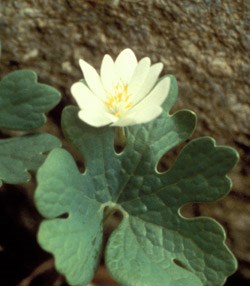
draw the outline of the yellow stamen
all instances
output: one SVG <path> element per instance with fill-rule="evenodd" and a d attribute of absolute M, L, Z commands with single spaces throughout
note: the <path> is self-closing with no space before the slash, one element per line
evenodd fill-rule
<path fill-rule="evenodd" d="M 121 116 L 121 112 L 119 111 L 114 114 L 116 117 L 120 117 Z"/>
<path fill-rule="evenodd" d="M 133 104 L 130 100 L 130 95 L 128 91 L 128 84 L 124 84 L 121 80 L 117 84 L 113 85 L 113 92 L 109 92 L 107 95 L 107 99 L 105 103 L 109 110 L 117 117 L 121 117 L 123 113 L 129 109 L 133 106 Z"/>
<path fill-rule="evenodd" d="M 132 107 L 132 103 L 131 102 L 129 103 L 124 107 L 127 109 L 131 108 Z"/>

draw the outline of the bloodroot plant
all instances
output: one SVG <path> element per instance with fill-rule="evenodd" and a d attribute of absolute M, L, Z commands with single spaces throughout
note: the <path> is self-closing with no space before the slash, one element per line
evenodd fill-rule
<path fill-rule="evenodd" d="M 44 113 L 49 111 L 59 103 L 60 99 L 60 93 L 55 89 L 47 85 L 43 84 L 37 82 L 37 76 L 33 71 L 27 70 L 20 70 L 7 74 L 0 82 L 0 128 L 4 130 L 17 131 L 22 131 L 23 135 L 0 140 L 0 187 L 3 182 L 10 184 L 18 184 L 27 182 L 30 178 L 29 171 L 36 171 L 40 165 L 44 162 L 47 153 L 53 149 L 61 146 L 60 140 L 50 134 L 34 131 L 38 128 L 43 126 L 46 122 L 46 118 Z"/>
<path fill-rule="evenodd" d="M 92 280 L 99 265 L 101 257 L 104 257 L 107 270 L 121 286 L 219 286 L 225 284 L 225 279 L 237 269 L 237 262 L 225 243 L 225 233 L 221 225 L 214 220 L 206 217 L 186 218 L 181 213 L 182 207 L 191 202 L 211 202 L 223 197 L 230 191 L 231 182 L 227 175 L 238 159 L 237 151 L 229 147 L 217 146 L 215 140 L 209 137 L 204 137 L 193 140 L 186 144 L 173 164 L 167 171 L 159 172 L 157 166 L 163 155 L 190 137 L 195 128 L 196 122 L 196 115 L 188 110 L 182 110 L 170 115 L 170 110 L 176 100 L 178 91 L 176 79 L 170 75 L 159 78 L 163 67 L 162 63 L 151 64 L 149 58 L 145 57 L 138 62 L 133 52 L 129 49 L 124 49 L 114 61 L 108 54 L 104 56 L 99 75 L 95 69 L 84 60 L 80 60 L 80 66 L 83 72 L 84 78 L 72 86 L 71 93 L 79 106 L 67 106 L 62 113 L 62 129 L 66 139 L 81 153 L 85 168 L 81 173 L 71 154 L 55 142 L 45 161 L 35 166 L 37 173 L 37 188 L 35 192 L 35 205 L 44 218 L 38 231 L 38 241 L 42 248 L 54 255 L 56 269 L 65 276 L 69 285 L 80 286 L 87 285 Z M 107 241 L 103 239 L 106 221 L 118 212 L 122 220 L 111 233 Z M 42 98 L 31 106 L 39 112 L 43 112 Z M 6 85 L 7 78 L 0 83 L 11 91 L 14 80 Z M 23 112 L 28 116 L 28 105 L 24 106 Z M 30 89 L 30 94 L 35 94 L 30 85 L 23 82 Z M 121 147 L 119 151 L 115 148 L 117 144 Z M 27 78 L 34 76 L 27 72 Z M 34 91 L 39 87 L 33 84 Z M 17 121 L 9 120 L 11 124 Z M 7 122 L 3 127 L 8 127 Z"/>

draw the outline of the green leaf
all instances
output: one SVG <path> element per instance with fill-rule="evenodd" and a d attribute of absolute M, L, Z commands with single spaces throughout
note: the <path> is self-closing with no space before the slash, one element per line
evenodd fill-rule
<path fill-rule="evenodd" d="M 42 215 L 51 220 L 43 221 L 39 232 L 38 239 L 47 251 L 53 252 L 56 257 L 55 265 L 59 272 L 66 273 L 68 281 L 75 285 L 87 285 L 92 278 L 98 265 L 102 239 L 102 207 L 101 203 L 95 200 L 89 191 L 93 191 L 93 185 L 91 177 L 87 175 L 83 176 L 79 173 L 72 157 L 65 151 L 61 149 L 55 149 L 49 155 L 45 163 L 38 173 L 39 186 L 40 190 L 48 190 L 45 192 L 37 191 L 36 196 L 37 204 Z M 65 214 L 68 218 L 59 218 Z"/>
<path fill-rule="evenodd" d="M 44 113 L 49 111 L 59 103 L 60 99 L 60 93 L 55 89 L 50 86 L 43 84 L 37 82 L 37 75 L 33 71 L 27 70 L 21 70 L 12 72 L 5 76 L 0 82 L 0 128 L 5 128 L 15 130 L 28 130 L 40 127 L 47 121 Z"/>
<path fill-rule="evenodd" d="M 45 134 L 37 134 L 26 136 L 0 140 L 0 185 L 2 185 L 2 181 L 7 182 L 5 183 L 15 184 L 27 182 L 30 178 L 28 171 L 33 171 L 37 170 L 44 161 L 46 157 L 46 153 L 52 150 L 53 148 L 60 147 L 61 143 L 57 138 L 49 134 L 43 133 Z"/>
<path fill-rule="evenodd" d="M 107 265 L 112 275 L 123 285 L 137 285 L 132 283 L 137 280 L 139 285 L 161 285 L 163 280 L 165 285 L 191 285 L 196 286 L 208 285 L 215 286 L 223 285 L 227 276 L 233 273 L 237 266 L 236 261 L 225 244 L 225 234 L 221 226 L 212 219 L 206 218 L 187 219 L 180 215 L 180 208 L 188 202 L 212 201 L 222 197 L 228 192 L 231 186 L 231 182 L 225 175 L 237 161 L 237 155 L 233 149 L 225 147 L 216 147 L 212 138 L 201 138 L 192 141 L 183 149 L 176 162 L 168 172 L 158 175 L 158 180 L 152 178 L 151 174 L 145 175 L 138 191 L 127 189 L 122 192 L 119 199 L 121 208 L 127 213 L 118 229 L 114 231 L 107 246 L 106 257 Z M 123 245 L 118 249 L 117 245 Z"/>
<path fill-rule="evenodd" d="M 120 210 L 124 219 L 110 237 L 105 252 L 106 264 L 111 274 L 123 286 L 157 286 L 168 285 L 217 286 L 222 285 L 228 275 L 232 274 L 236 268 L 236 261 L 225 244 L 225 234 L 221 226 L 213 220 L 208 218 L 186 219 L 180 213 L 181 207 L 189 202 L 212 201 L 225 196 L 232 185 L 226 174 L 235 164 L 238 157 L 236 152 L 230 148 L 216 146 L 214 140 L 208 137 L 195 140 L 186 145 L 171 168 L 165 173 L 157 173 L 156 166 L 163 154 L 190 136 L 195 126 L 196 118 L 192 112 L 183 110 L 169 116 L 169 111 L 177 96 L 177 85 L 175 79 L 171 76 L 171 90 L 164 107 L 164 112 L 159 118 L 147 124 L 133 126 L 126 129 L 127 143 L 122 153 L 118 154 L 114 151 L 114 129 L 109 127 L 99 128 L 92 128 L 78 119 L 78 108 L 69 107 L 64 110 L 61 123 L 66 137 L 82 154 L 86 168 L 83 174 L 79 172 L 70 154 L 66 151 L 59 149 L 52 151 L 38 172 L 38 186 L 35 196 L 36 203 L 40 212 L 46 219 L 41 225 L 38 238 L 41 246 L 54 254 L 57 270 L 65 275 L 70 285 L 87 285 L 93 276 L 100 257 L 101 249 L 103 216 L 114 209 Z"/>

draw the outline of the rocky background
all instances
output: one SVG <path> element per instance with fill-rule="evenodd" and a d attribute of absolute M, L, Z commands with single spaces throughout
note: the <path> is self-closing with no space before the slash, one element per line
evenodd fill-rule
<path fill-rule="evenodd" d="M 250 49 L 250 0 L 185 0 L 181 1 L 161 0 L 112 0 L 108 1 L 86 0 L 17 0 L 0 0 L 0 34 L 2 46 L 2 55 L 0 65 L 0 76 L 13 70 L 27 68 L 33 69 L 38 73 L 40 81 L 52 85 L 61 91 L 64 96 L 61 105 L 52 112 L 48 128 L 51 133 L 59 134 L 60 111 L 65 105 L 73 102 L 69 92 L 71 84 L 82 77 L 77 60 L 82 57 L 98 69 L 104 54 L 108 53 L 115 57 L 124 47 L 131 47 L 139 58 L 149 56 L 153 62 L 164 62 L 164 73 L 174 74 L 179 83 L 179 99 L 173 110 L 188 108 L 197 113 L 199 120 L 194 137 L 209 135 L 213 136 L 219 144 L 229 145 L 237 149 L 241 158 L 239 163 L 230 174 L 235 186 L 229 196 L 217 203 L 195 205 L 185 211 L 191 215 L 209 215 L 218 220 L 226 229 L 228 236 L 228 244 L 239 261 L 239 271 L 229 280 L 227 285 L 247 285 L 247 278 L 250 282 L 250 149 L 250 81 L 249 77 L 250 65 L 249 59 Z M 8 222 L 0 220 L 2 226 L 8 224 L 12 240 L 5 234 L 0 244 L 9 247 L 9 254 L 2 255 L 0 265 L 5 274 L 0 279 L 7 279 L 3 285 L 16 285 L 18 281 L 29 275 L 35 266 L 42 271 L 40 263 L 48 258 L 36 245 L 34 230 L 37 226 L 38 215 L 28 216 L 34 213 L 34 207 L 20 189 L 11 187 L 12 193 L 0 191 L 2 215 L 8 217 Z M 25 285 L 49 285 L 36 283 L 32 284 L 26 280 Z M 24 238 L 20 238 L 19 229 L 25 234 Z M 5 206 L 8 202 L 13 206 L 11 210 Z M 33 244 L 26 246 L 25 241 L 30 240 Z M 112 286 L 111 281 L 102 284 Z M 16 273 L 11 267 L 20 270 Z M 26 202 L 25 210 L 22 206 Z"/>

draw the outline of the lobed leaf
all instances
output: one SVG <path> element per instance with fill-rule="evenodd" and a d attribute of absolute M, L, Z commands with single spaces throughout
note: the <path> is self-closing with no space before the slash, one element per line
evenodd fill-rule
<path fill-rule="evenodd" d="M 181 216 L 180 209 L 185 203 L 192 202 L 212 201 L 222 197 L 228 192 L 231 186 L 231 182 L 225 175 L 237 161 L 237 155 L 233 149 L 225 147 L 216 147 L 213 138 L 201 138 L 192 141 L 184 148 L 172 168 L 165 173 L 157 175 L 158 179 L 154 178 L 150 173 L 144 176 L 139 188 L 135 190 L 128 188 L 122 192 L 119 199 L 120 205 L 127 214 L 119 228 L 113 232 L 106 250 L 106 261 L 111 274 L 123 285 L 137 285 L 132 283 L 139 280 L 138 285 L 161 285 L 163 280 L 165 285 L 223 285 L 227 276 L 233 273 L 237 266 L 236 261 L 225 244 L 225 234 L 221 226 L 213 220 L 208 218 L 202 218 L 188 219 Z M 132 250 L 121 252 L 117 247 L 117 243 L 122 238 L 123 250 L 137 244 Z M 138 266 L 137 261 L 143 261 L 142 265 Z M 144 265 L 148 258 L 151 262 Z M 139 274 L 140 279 L 136 279 Z"/>
<path fill-rule="evenodd" d="M 52 150 L 53 148 L 60 147 L 61 143 L 57 138 L 49 134 L 43 133 L 45 134 L 37 134 L 0 140 L 0 185 L 3 181 L 10 184 L 15 184 L 27 182 L 30 178 L 30 175 L 28 171 L 33 171 L 37 170 L 44 161 L 46 157 L 46 153 Z"/>
<path fill-rule="evenodd" d="M 173 166 L 165 173 L 157 173 L 156 166 L 163 154 L 188 138 L 194 129 L 197 117 L 191 112 L 186 110 L 169 115 L 169 111 L 177 96 L 177 85 L 175 79 L 171 76 L 171 90 L 162 115 L 150 123 L 127 128 L 127 144 L 121 154 L 114 152 L 114 129 L 109 127 L 99 128 L 92 128 L 78 119 L 78 109 L 70 106 L 63 111 L 62 126 L 66 137 L 82 154 L 86 168 L 84 173 L 80 174 L 70 154 L 66 151 L 60 149 L 52 151 L 38 173 L 38 186 L 35 196 L 37 207 L 46 219 L 41 225 L 38 238 L 41 246 L 55 255 L 56 268 L 65 275 L 70 285 L 87 285 L 93 276 L 100 257 L 101 248 L 103 211 L 117 209 L 123 213 L 123 219 L 119 226 L 110 236 L 105 252 L 106 264 L 111 274 L 123 286 L 156 286 L 167 285 L 217 286 L 222 285 L 227 277 L 235 271 L 237 262 L 225 244 L 225 234 L 221 226 L 213 220 L 208 218 L 186 219 L 180 213 L 181 207 L 190 202 L 212 201 L 227 195 L 232 184 L 225 174 L 236 164 L 238 156 L 233 149 L 225 147 L 217 147 L 213 139 L 206 137 L 191 141 L 182 151 Z"/>
<path fill-rule="evenodd" d="M 8 74 L 0 81 L 0 128 L 5 128 L 15 130 L 28 130 L 40 127 L 46 122 L 46 118 L 44 114 L 57 105 L 60 100 L 60 93 L 55 89 L 50 86 L 43 84 L 37 82 L 37 75 L 33 71 L 27 70 L 18 70 L 20 71 L 15 71 Z"/>
<path fill-rule="evenodd" d="M 56 257 L 55 263 L 59 272 L 67 273 L 67 279 L 74 285 L 87 285 L 92 278 L 98 265 L 102 239 L 102 205 L 87 193 L 92 190 L 92 182 L 90 176 L 81 176 L 74 161 L 70 154 L 61 149 L 55 149 L 49 155 L 45 163 L 38 171 L 38 180 L 40 190 L 48 190 L 45 192 L 37 191 L 36 196 L 38 209 L 48 220 L 44 221 L 41 226 L 38 237 L 38 241 L 43 245 L 46 250 L 54 253 Z M 68 218 L 61 218 L 65 216 Z"/>

